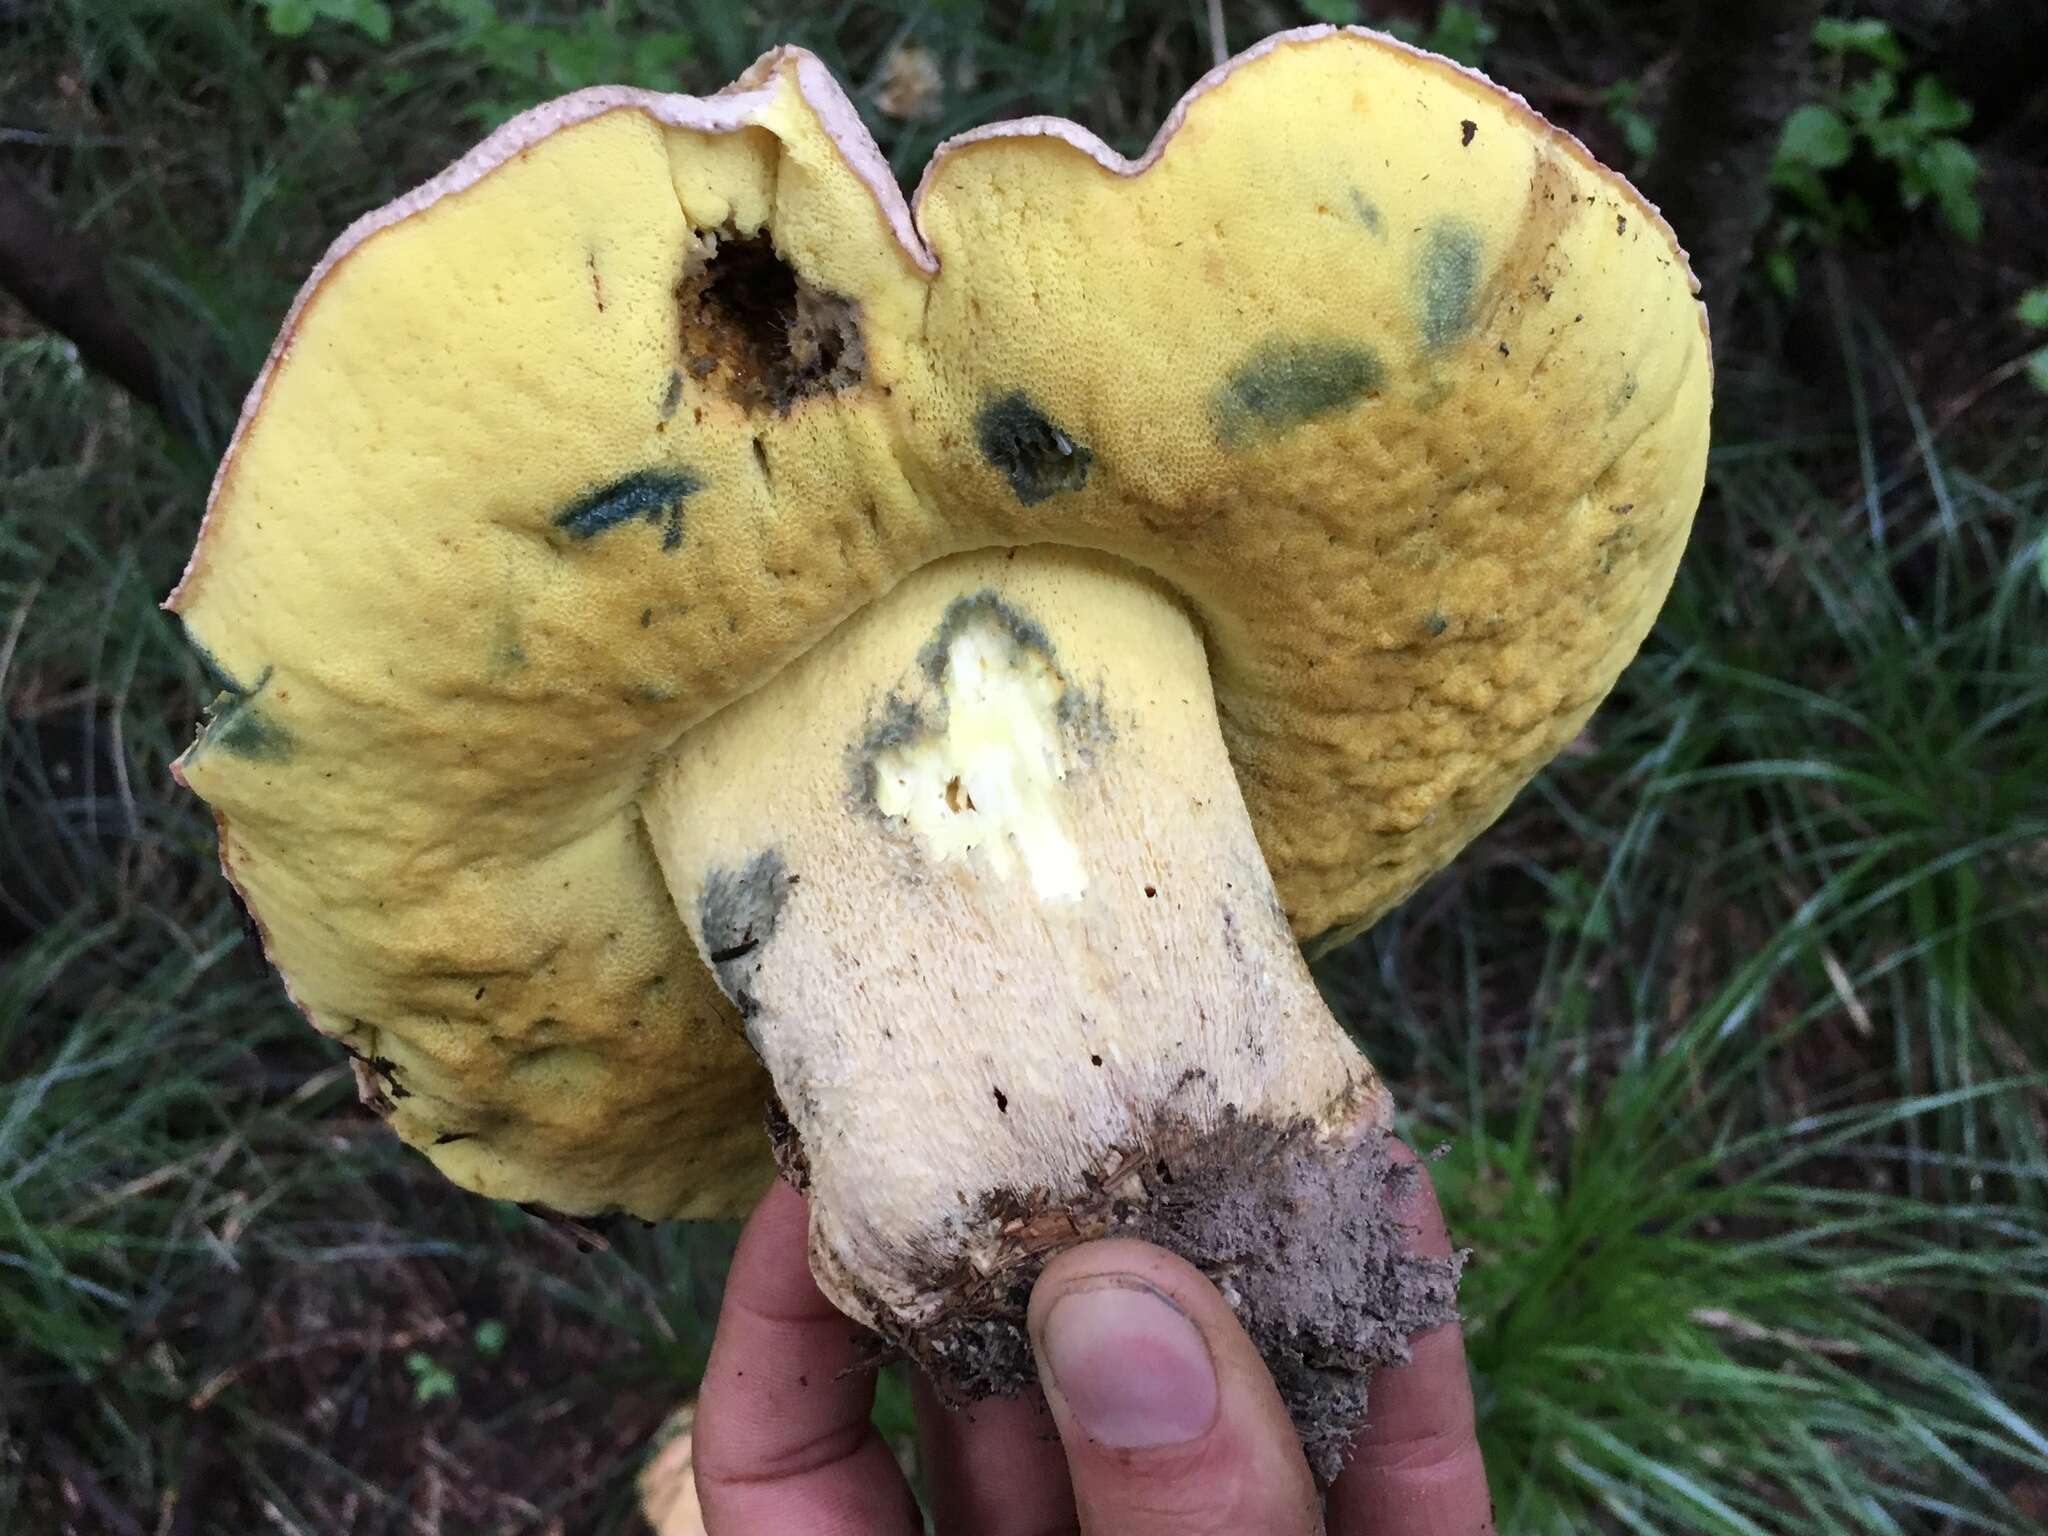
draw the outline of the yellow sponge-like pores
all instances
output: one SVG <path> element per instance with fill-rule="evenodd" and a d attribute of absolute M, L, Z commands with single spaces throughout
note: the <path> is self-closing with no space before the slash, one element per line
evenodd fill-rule
<path fill-rule="evenodd" d="M 573 1210 L 709 1216 L 742 1209 L 767 1179 L 762 1076 L 670 903 L 635 809 L 652 765 L 687 733 L 921 564 L 969 548 L 1056 542 L 1110 551 L 1181 592 L 1206 637 L 1224 734 L 1281 897 L 1302 937 L 1355 931 L 1449 859 L 1576 730 L 1638 646 L 1671 580 L 1702 486 L 1711 382 L 1703 320 L 1682 255 L 1652 208 L 1524 106 L 1477 77 L 1367 34 L 1321 29 L 1274 39 L 1211 76 L 1135 165 L 1065 123 L 1005 124 L 947 145 L 907 209 L 840 92 L 809 56 L 782 50 L 718 98 L 585 91 L 514 121 L 445 176 L 352 229 L 308 284 L 247 407 L 176 606 L 224 690 L 180 772 L 220 812 L 222 852 L 300 1006 L 351 1047 L 398 1131 L 469 1187 Z"/>

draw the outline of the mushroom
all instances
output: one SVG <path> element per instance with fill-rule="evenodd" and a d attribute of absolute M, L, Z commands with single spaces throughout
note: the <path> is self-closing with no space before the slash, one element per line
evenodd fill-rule
<path fill-rule="evenodd" d="M 441 176 L 349 229 L 305 285 L 246 407 L 173 607 L 224 688 L 179 773 L 219 811 L 221 853 L 299 1007 L 356 1053 L 367 1093 L 405 1139 L 470 1189 L 577 1213 L 727 1215 L 761 1193 L 773 1151 L 811 1194 L 813 1270 L 835 1302 L 961 1394 L 1010 1390 L 1028 1377 L 1022 1299 L 1048 1252 L 1108 1231 L 1165 1242 L 1217 1278 L 1265 1352 L 1320 1470 L 1332 1471 L 1363 1410 L 1365 1375 L 1452 1308 L 1454 1266 L 1402 1256 L 1385 1084 L 1319 999 L 1299 947 L 1355 935 L 1453 856 L 1582 725 L 1641 641 L 1670 583 L 1702 488 L 1711 385 L 1704 317 L 1683 255 L 1654 208 L 1516 98 L 1448 62 L 1356 29 L 1276 35 L 1202 79 L 1136 162 L 1056 118 L 1002 123 L 948 141 L 907 206 L 845 97 L 813 56 L 781 48 L 713 98 L 587 89 L 517 117 Z"/>

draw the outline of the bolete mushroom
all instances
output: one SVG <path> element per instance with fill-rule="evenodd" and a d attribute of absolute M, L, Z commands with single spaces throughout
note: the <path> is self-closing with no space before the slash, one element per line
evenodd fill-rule
<path fill-rule="evenodd" d="M 837 1303 L 963 1392 L 1003 1391 L 1025 1378 L 1021 1299 L 1048 1250 L 1113 1229 L 1168 1243 L 1214 1274 L 1246 1319 L 1326 1473 L 1362 1412 L 1364 1373 L 1451 1307 L 1451 1267 L 1402 1257 L 1387 1198 L 1388 1090 L 1319 999 L 1297 945 L 1355 934 L 1450 858 L 1583 723 L 1641 641 L 1671 580 L 1702 487 L 1711 379 L 1703 316 L 1683 255 L 1654 209 L 1568 137 L 1481 77 L 1368 32 L 1317 28 L 1275 36 L 1204 78 L 1135 163 L 1061 119 L 1004 122 L 948 141 L 907 206 L 844 95 L 810 54 L 779 49 L 714 98 L 588 89 L 518 116 L 440 177 L 351 227 L 307 282 L 250 397 L 174 607 L 225 689 L 179 771 L 220 813 L 220 849 L 300 1007 L 353 1050 L 376 1105 L 453 1180 L 493 1196 L 656 1218 L 736 1213 L 769 1177 L 763 1102 L 786 1170 L 810 1185 L 815 1273 Z"/>

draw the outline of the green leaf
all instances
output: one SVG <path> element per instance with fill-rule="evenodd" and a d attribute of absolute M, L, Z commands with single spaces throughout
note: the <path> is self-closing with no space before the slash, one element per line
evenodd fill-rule
<path fill-rule="evenodd" d="M 884 1437 L 894 1442 L 914 1443 L 916 1432 L 916 1408 L 907 1379 L 901 1367 L 884 1370 L 877 1378 L 870 1420 Z"/>
<path fill-rule="evenodd" d="M 1958 236 L 1973 243 L 1981 237 L 1983 225 L 1982 210 L 1973 190 L 1981 172 L 1977 157 L 1967 146 L 1952 138 L 1939 138 L 1925 145 L 1912 164 L 1912 175 L 1901 178 L 1909 208 L 1931 193 L 1945 224 Z"/>
<path fill-rule="evenodd" d="M 1656 124 L 1645 113 L 1632 109 L 1624 109 L 1615 114 L 1623 133 L 1625 143 L 1633 156 L 1645 160 L 1654 154 L 1658 140 Z"/>
<path fill-rule="evenodd" d="M 1788 195 L 1791 201 L 1823 221 L 1835 217 L 1835 209 L 1819 173 L 1802 164 L 1781 159 L 1773 165 L 1771 176 L 1772 185 Z"/>
<path fill-rule="evenodd" d="M 1455 0 L 1447 0 L 1440 11 L 1428 42 L 1429 49 L 1475 69 L 1483 64 L 1486 51 L 1498 37 L 1498 30 L 1475 9 Z"/>
<path fill-rule="evenodd" d="M 1822 52 L 1839 57 L 1853 53 L 1862 55 L 1888 68 L 1900 68 L 1904 62 L 1903 50 L 1888 24 L 1876 18 L 1839 19 L 1824 18 L 1816 22 L 1812 35 L 1814 46 Z"/>
<path fill-rule="evenodd" d="M 385 0 L 260 0 L 266 11 L 266 20 L 271 33 L 281 36 L 301 36 L 309 32 L 316 21 L 328 21 L 355 28 L 379 43 L 388 42 L 392 31 L 392 15 Z"/>
<path fill-rule="evenodd" d="M 1981 240 L 1984 230 L 1983 207 L 1971 189 L 1944 186 L 1937 194 L 1937 201 L 1944 221 L 1952 232 L 1968 243 L 1975 244 Z"/>
<path fill-rule="evenodd" d="M 1870 205 L 1861 194 L 1851 193 L 1842 197 L 1832 212 L 1831 239 L 1839 240 L 1844 234 L 1867 235 L 1874 226 Z"/>
<path fill-rule="evenodd" d="M 1841 100 L 1844 111 L 1853 119 L 1868 124 L 1880 119 L 1897 94 L 1897 78 L 1889 72 L 1879 71 L 1861 79 L 1842 93 Z"/>
<path fill-rule="evenodd" d="M 425 1352 L 415 1350 L 405 1357 L 405 1369 L 413 1377 L 416 1402 L 423 1405 L 443 1397 L 454 1397 L 457 1392 L 457 1383 L 452 1373 Z"/>
<path fill-rule="evenodd" d="M 1862 121 L 1863 133 L 1873 152 L 1881 158 L 1896 164 L 1910 161 L 1919 151 L 1927 137 L 1909 117 L 1894 116 Z"/>
<path fill-rule="evenodd" d="M 1837 168 L 1848 160 L 1853 150 L 1853 135 L 1842 117 L 1831 108 L 1817 104 L 1808 104 L 1796 109 L 1785 121 L 1777 155 L 1793 164 L 1821 171 Z"/>
<path fill-rule="evenodd" d="M 672 89 L 676 75 L 692 56 L 692 41 L 687 34 L 675 30 L 648 34 L 632 46 L 630 64 L 625 76 L 628 81 L 657 89 Z"/>
<path fill-rule="evenodd" d="M 317 14 L 313 0 L 269 0 L 266 17 L 268 28 L 275 35 L 285 37 L 301 36 L 310 30 Z"/>
<path fill-rule="evenodd" d="M 1303 0 L 1303 9 L 1308 15 L 1323 22 L 1340 25 L 1357 23 L 1360 18 L 1357 0 Z"/>
<path fill-rule="evenodd" d="M 1654 153 L 1657 141 L 1656 123 L 1639 107 L 1643 92 L 1641 80 L 1625 78 L 1612 84 L 1603 94 L 1603 105 L 1610 120 L 1621 130 L 1624 140 L 1632 155 L 1643 160 Z"/>
<path fill-rule="evenodd" d="M 375 42 L 384 43 L 389 41 L 392 33 L 392 17 L 389 7 L 381 0 L 366 0 L 357 7 L 356 25 Z"/>
<path fill-rule="evenodd" d="M 2035 329 L 2048 329 L 2048 283 L 2031 289 L 2022 295 L 2014 313 L 2022 325 Z"/>
<path fill-rule="evenodd" d="M 1791 253 L 1782 249 L 1771 252 L 1766 260 L 1766 273 L 1773 287 L 1787 300 L 1796 298 L 1799 287 L 1797 268 Z"/>
<path fill-rule="evenodd" d="M 1916 81 L 1912 95 L 1910 111 L 1912 119 L 1931 134 L 1948 133 L 1959 130 L 1969 123 L 1973 115 L 1972 105 L 1952 91 L 1939 80 L 1931 76 L 1922 76 Z"/>
<path fill-rule="evenodd" d="M 472 1337 L 474 1346 L 479 1354 L 488 1360 L 494 1360 L 502 1354 L 509 1339 L 509 1329 L 505 1323 L 497 1319 L 488 1319 L 476 1325 Z"/>

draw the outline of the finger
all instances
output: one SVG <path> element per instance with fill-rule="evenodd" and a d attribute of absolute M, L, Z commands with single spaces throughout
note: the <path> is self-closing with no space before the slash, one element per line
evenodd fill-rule
<path fill-rule="evenodd" d="M 1368 1425 L 1328 1497 L 1332 1536 L 1485 1536 L 1496 1528 L 1477 1436 L 1469 1377 L 1459 1326 L 1451 1323 L 1413 1337 L 1410 1363 L 1381 1369 L 1369 1384 Z M 1415 1229 L 1414 1252 L 1446 1258 L 1453 1250 L 1428 1176 L 1405 1144 L 1389 1142 L 1393 1161 L 1416 1166 L 1403 1212 Z"/>
<path fill-rule="evenodd" d="M 1032 1295 L 1028 1319 L 1042 1383 L 1062 1438 L 1084 1532 L 1105 1536 L 1307 1536 L 1322 1531 L 1320 1501 L 1289 1418 L 1264 1364 L 1221 1296 L 1190 1264 L 1160 1249 L 1131 1240 L 1111 1240 L 1072 1249 L 1049 1264 Z"/>
<path fill-rule="evenodd" d="M 1053 1536 L 1074 1531 L 1076 1523 L 1074 1496 L 1055 1422 L 1039 1389 L 1032 1387 L 1015 1399 L 995 1399 L 957 1407 L 941 1405 L 927 1378 L 918 1372 L 912 1377 L 926 1496 L 939 1536 Z"/>
<path fill-rule="evenodd" d="M 802 1196 L 777 1183 L 747 1224 L 731 1267 L 709 1363 L 698 1396 L 695 1473 L 709 1536 L 781 1536 L 794 1530 L 826 1536 L 905 1536 L 922 1528 L 913 1499 L 887 1446 L 869 1423 L 876 1373 L 856 1367 L 856 1328 L 821 1295 L 808 1270 L 807 1212 Z"/>

